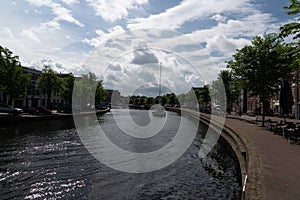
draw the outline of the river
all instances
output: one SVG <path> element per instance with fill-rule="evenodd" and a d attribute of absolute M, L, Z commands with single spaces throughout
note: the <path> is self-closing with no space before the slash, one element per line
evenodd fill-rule
<path fill-rule="evenodd" d="M 225 141 L 220 138 L 218 143 L 206 158 L 199 159 L 198 154 L 207 127 L 195 120 L 184 116 L 180 117 L 177 113 L 168 112 L 167 120 L 158 135 L 151 137 L 151 146 L 148 139 L 140 138 L 138 142 L 128 139 L 116 125 L 116 120 L 120 120 L 127 113 L 122 110 L 114 110 L 99 117 L 99 124 L 111 140 L 120 147 L 129 151 L 150 152 L 165 146 L 173 139 L 180 120 L 190 121 L 188 126 L 199 126 L 197 134 L 191 145 L 180 158 L 173 163 L 161 169 L 146 173 L 130 173 L 118 171 L 103 164 L 91 155 L 82 142 L 75 128 L 72 120 L 58 120 L 15 125 L 0 125 L 0 199 L 241 199 L 241 177 L 238 162 L 233 152 Z M 133 121 L 141 126 L 146 126 L 150 119 L 145 110 L 130 110 Z"/>

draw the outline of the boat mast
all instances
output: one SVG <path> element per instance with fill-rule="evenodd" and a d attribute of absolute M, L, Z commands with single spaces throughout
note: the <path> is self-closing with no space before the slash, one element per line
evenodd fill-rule
<path fill-rule="evenodd" d="M 161 95 L 161 82 L 162 68 L 162 64 L 160 61 L 160 73 L 159 86 L 159 98 Z"/>

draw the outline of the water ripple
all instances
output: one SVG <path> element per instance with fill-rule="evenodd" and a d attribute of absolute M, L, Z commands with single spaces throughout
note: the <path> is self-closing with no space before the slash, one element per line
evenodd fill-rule
<path fill-rule="evenodd" d="M 142 174 L 132 174 L 120 172 L 107 167 L 92 157 L 82 144 L 71 122 L 51 121 L 53 122 L 42 122 L 31 125 L 30 129 L 25 125 L 2 128 L 0 130 L 0 199 L 239 199 L 241 194 L 240 175 L 238 165 L 233 153 L 225 142 L 221 141 L 206 158 L 200 160 L 197 155 L 204 135 L 198 134 L 192 145 L 179 160 L 165 168 L 154 172 Z M 176 125 L 171 124 L 168 129 L 165 129 L 159 140 L 154 137 L 151 142 L 157 143 L 156 148 L 163 146 L 174 136 L 173 129 Z M 145 145 L 137 145 L 134 141 L 124 142 L 112 134 L 111 138 L 123 145 L 135 144 L 127 149 L 145 152 L 151 151 L 144 140 Z M 110 114 L 101 117 L 100 123 L 105 130 L 109 130 L 115 123 Z M 205 131 L 205 126 L 200 125 L 200 132 Z M 142 111 L 134 111 L 135 117 Z M 179 116 L 173 114 L 174 119 Z"/>

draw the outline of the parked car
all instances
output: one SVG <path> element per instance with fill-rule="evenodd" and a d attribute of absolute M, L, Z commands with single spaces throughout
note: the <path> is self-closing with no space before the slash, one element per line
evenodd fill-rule
<path fill-rule="evenodd" d="M 35 106 L 37 107 L 33 107 L 37 110 L 39 110 L 37 111 L 41 114 L 52 114 L 52 111 L 42 106 Z"/>
<path fill-rule="evenodd" d="M 39 114 L 39 111 L 36 109 L 32 107 L 24 107 L 23 109 L 24 113 L 27 113 L 33 115 Z"/>
<path fill-rule="evenodd" d="M 72 113 L 72 105 L 70 104 L 61 104 L 63 105 L 59 105 L 57 111 L 57 112 L 62 113 Z"/>
<path fill-rule="evenodd" d="M 104 103 L 101 103 L 95 106 L 95 108 L 99 110 L 105 110 L 109 107 Z"/>
<path fill-rule="evenodd" d="M 22 113 L 23 113 L 23 109 L 13 107 L 13 106 L 2 104 L 0 104 L 0 112 L 5 113 L 9 113 L 14 115 L 18 115 Z"/>
<path fill-rule="evenodd" d="M 251 117 L 255 116 L 256 116 L 256 115 L 255 111 L 247 111 L 247 115 L 249 116 L 253 116 Z"/>

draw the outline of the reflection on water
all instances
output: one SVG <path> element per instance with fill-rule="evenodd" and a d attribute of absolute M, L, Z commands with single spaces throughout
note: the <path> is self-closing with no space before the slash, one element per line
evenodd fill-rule
<path fill-rule="evenodd" d="M 82 144 L 71 120 L 63 120 L 8 126 L 0 125 L 0 199 L 55 199 L 59 198 L 72 199 L 239 199 L 241 195 L 240 173 L 236 159 L 227 144 L 222 139 L 205 159 L 199 159 L 197 155 L 200 148 L 203 135 L 199 134 L 205 132 L 206 128 L 200 124 L 199 132 L 190 148 L 175 162 L 169 166 L 155 172 L 139 174 L 133 174 L 116 171 L 102 164 L 89 154 Z M 165 137 L 154 136 L 150 139 L 141 139 L 137 142 L 130 140 L 125 136 L 121 134 L 119 129 L 115 125 L 112 113 L 108 113 L 98 118 L 102 128 L 110 132 L 109 137 L 115 143 L 126 148 L 146 152 L 159 148 L 169 142 L 174 136 L 174 131 L 178 125 L 179 116 L 174 113 L 167 113 L 171 120 L 167 121 L 162 132 L 158 133 Z M 146 111 L 134 111 L 135 122 L 142 119 Z M 115 114 L 122 115 L 122 112 L 115 111 Z M 155 145 L 146 145 L 150 141 Z M 142 125 L 148 125 L 148 121 Z M 194 123 L 198 122 L 189 119 Z M 165 138 L 160 140 L 157 138 Z"/>

